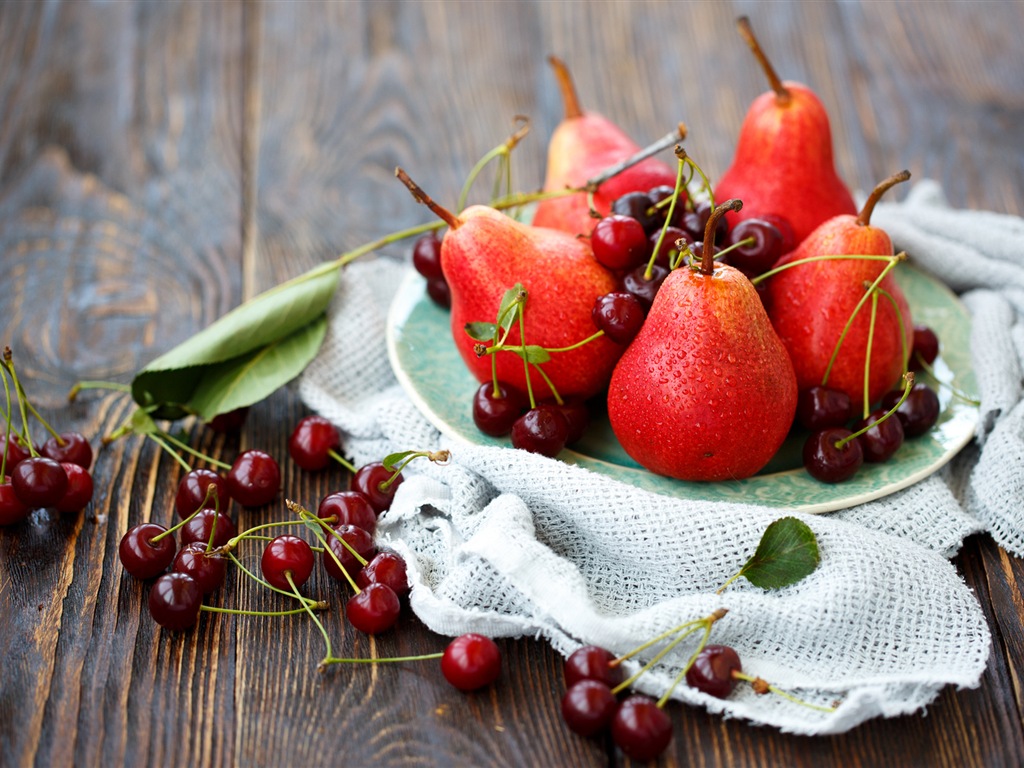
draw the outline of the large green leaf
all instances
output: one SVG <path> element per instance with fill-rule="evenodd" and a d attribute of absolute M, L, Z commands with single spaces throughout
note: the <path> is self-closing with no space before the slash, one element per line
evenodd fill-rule
<path fill-rule="evenodd" d="M 299 374 L 317 353 L 327 329 L 327 315 L 321 315 L 317 320 L 281 339 L 226 362 L 206 367 L 188 403 L 190 410 L 205 420 L 211 419 L 216 415 L 251 405 L 265 398 Z"/>
<path fill-rule="evenodd" d="M 132 396 L 141 407 L 157 406 L 152 413 L 157 418 L 177 418 L 197 410 L 192 401 L 202 388 L 203 412 L 208 419 L 222 411 L 211 404 L 217 399 L 211 392 L 211 381 L 224 381 L 231 376 L 226 370 L 210 371 L 230 361 L 237 361 L 239 370 L 245 370 L 250 353 L 257 352 L 311 325 L 320 322 L 337 287 L 341 266 L 336 262 L 327 262 L 244 303 L 149 364 L 136 375 L 132 383 Z M 236 382 L 235 392 L 248 391 Z M 291 372 L 283 381 L 293 378 L 300 369 Z M 283 378 L 287 372 L 283 370 L 277 378 Z M 235 398 L 228 397 L 223 402 L 233 402 Z"/>

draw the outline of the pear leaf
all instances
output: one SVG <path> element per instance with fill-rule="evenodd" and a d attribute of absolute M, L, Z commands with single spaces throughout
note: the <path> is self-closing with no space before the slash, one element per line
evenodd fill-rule
<path fill-rule="evenodd" d="M 467 334 L 475 341 L 480 342 L 488 342 L 494 340 L 497 332 L 497 324 L 486 322 L 470 322 L 465 324 L 464 329 Z"/>
<path fill-rule="evenodd" d="M 502 298 L 499 307 L 497 318 L 497 323 L 503 331 L 508 331 L 517 320 L 522 310 L 523 303 L 525 302 L 527 294 L 521 283 L 517 283 L 511 288 L 507 289 Z"/>
<path fill-rule="evenodd" d="M 541 364 L 547 362 L 551 359 L 550 353 L 543 347 L 538 345 L 527 345 L 523 347 L 523 354 L 527 362 L 533 364 Z"/>
<path fill-rule="evenodd" d="M 393 471 L 396 465 L 417 451 L 406 450 L 408 451 L 397 452 L 390 454 L 383 459 L 382 463 L 385 468 Z"/>
<path fill-rule="evenodd" d="M 258 352 L 321 320 L 337 288 L 340 272 L 339 262 L 326 262 L 311 270 L 250 299 L 144 367 L 134 378 L 131 385 L 133 398 L 140 407 L 151 409 L 155 418 L 175 419 L 200 410 L 193 401 L 199 392 L 203 417 L 209 418 L 223 412 L 210 392 L 219 376 L 224 375 L 223 364 L 235 360 L 241 370 L 246 367 L 248 355 Z M 264 386 L 254 386 L 245 398 L 253 402 L 270 393 Z M 275 378 L 282 383 L 291 379 L 301 370 L 292 366 Z M 238 400 L 230 397 L 222 399 L 225 406 Z M 269 377 L 264 379 L 264 385 L 272 383 Z M 300 342 L 291 342 L 298 348 Z M 296 355 L 292 363 L 302 356 Z"/>
<path fill-rule="evenodd" d="M 805 523 L 794 517 L 786 517 L 774 521 L 765 530 L 754 554 L 741 569 L 738 575 L 744 576 L 753 584 L 764 589 L 778 589 L 796 583 L 814 571 L 820 562 L 820 555 L 815 535 Z"/>

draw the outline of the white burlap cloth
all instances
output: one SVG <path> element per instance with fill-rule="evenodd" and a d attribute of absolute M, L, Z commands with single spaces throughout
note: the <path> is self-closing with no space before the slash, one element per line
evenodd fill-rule
<path fill-rule="evenodd" d="M 812 575 L 790 588 L 767 593 L 741 579 L 719 597 L 713 593 L 750 556 L 767 524 L 787 512 L 768 508 L 687 501 L 651 494 L 562 462 L 504 448 L 454 448 L 451 465 L 413 462 L 379 531 L 410 563 L 413 611 L 431 628 L 448 636 L 474 630 L 492 636 L 538 636 L 566 655 L 582 643 L 595 643 L 620 654 L 670 627 L 725 606 L 730 613 L 715 625 L 711 641 L 735 646 L 747 671 L 817 704 L 842 703 L 827 715 L 771 695 L 757 696 L 744 683 L 726 700 L 713 699 L 682 684 L 673 696 L 709 710 L 803 734 L 838 733 L 876 715 L 891 716 L 922 710 L 946 684 L 973 687 L 979 683 L 990 649 L 990 634 L 978 603 L 948 560 L 969 533 L 986 530 L 1011 553 L 1024 553 L 1024 405 L 1021 386 L 1024 327 L 1024 223 L 1010 216 L 948 209 L 936 184 L 921 182 L 904 203 L 879 206 L 873 218 L 918 265 L 950 283 L 974 315 L 973 358 L 983 404 L 978 438 L 941 472 L 898 494 L 838 513 L 802 517 L 818 536 L 822 564 Z M 382 258 L 348 268 L 331 311 L 330 331 L 321 352 L 297 383 L 304 402 L 345 431 L 345 450 L 358 463 L 379 460 L 394 450 L 452 448 L 406 398 L 391 372 L 385 345 L 385 321 L 390 299 L 407 268 L 399 261 Z M 642 679 L 635 687 L 654 694 L 664 691 L 695 646 L 687 642 Z"/>

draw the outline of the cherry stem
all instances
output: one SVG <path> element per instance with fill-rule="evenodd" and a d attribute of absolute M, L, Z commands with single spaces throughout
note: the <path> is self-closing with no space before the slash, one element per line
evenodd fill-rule
<path fill-rule="evenodd" d="M 325 553 L 329 554 L 356 594 L 361 593 L 360 589 L 346 569 L 342 565 L 340 560 L 329 544 L 323 532 L 325 530 L 339 540 L 354 558 L 364 567 L 368 561 L 358 553 L 347 540 L 325 521 L 317 517 L 294 501 L 286 499 L 285 504 L 290 511 L 300 516 L 302 520 L 315 525 L 307 525 L 313 532 L 324 548 Z"/>
<path fill-rule="evenodd" d="M 12 421 L 12 410 L 11 395 L 5 371 L 0 368 L 0 379 L 2 379 L 5 395 L 6 404 L 5 409 L 4 445 L 2 458 L 0 458 L 0 482 L 6 482 L 6 466 L 11 436 L 10 429 Z"/>
<path fill-rule="evenodd" d="M 687 628 L 699 625 L 706 621 L 714 622 L 724 617 L 728 611 L 724 608 L 719 608 L 707 617 L 702 618 L 689 621 L 672 628 L 651 639 L 639 646 L 613 660 L 610 665 L 615 666 L 671 636 Z"/>
<path fill-rule="evenodd" d="M 892 294 L 880 286 L 877 289 L 877 293 L 887 299 L 893 310 L 897 319 L 897 325 L 900 329 L 901 350 L 904 370 L 908 370 L 910 354 L 908 347 L 906 335 L 904 331 L 904 318 L 901 310 Z"/>
<path fill-rule="evenodd" d="M 21 432 L 31 456 L 35 458 L 38 454 L 31 440 L 28 417 L 26 407 L 27 399 L 13 363 L 13 356 L 10 346 L 5 346 L 1 365 L 11 377 L 18 403 L 21 420 Z"/>
<path fill-rule="evenodd" d="M 208 456 L 190 446 L 185 442 L 175 437 L 167 432 L 163 432 L 162 437 L 175 446 L 189 454 L 206 462 L 218 468 L 227 470 L 231 470 L 231 465 Z"/>
<path fill-rule="evenodd" d="M 414 460 L 418 458 L 426 458 L 430 461 L 439 465 L 446 465 L 450 460 L 450 451 L 443 449 L 438 451 L 414 451 L 405 456 L 397 468 L 393 465 L 384 465 L 386 469 L 391 470 L 393 473 L 387 481 L 383 481 L 379 486 L 382 490 L 386 490 L 398 475 Z"/>
<path fill-rule="evenodd" d="M 845 445 L 883 422 L 894 414 L 907 398 L 914 384 L 915 377 L 913 372 L 907 371 L 903 376 L 905 384 L 903 394 L 897 403 L 881 417 L 876 421 L 855 432 L 850 435 L 839 440 L 835 444 L 835 449 L 842 449 Z"/>
<path fill-rule="evenodd" d="M 287 591 L 278 588 L 272 585 L 253 573 L 244 566 L 232 552 L 228 552 L 227 557 L 247 576 L 255 582 L 273 592 L 289 597 L 295 597 L 295 595 Z M 300 595 L 299 598 L 302 603 L 317 606 L 320 602 Z"/>
<path fill-rule="evenodd" d="M 302 609 L 306 611 L 310 617 L 318 627 L 325 641 L 326 648 L 325 659 L 333 657 L 331 642 L 329 635 L 321 622 L 305 601 L 302 601 Z M 285 570 L 284 575 L 295 596 L 301 600 L 303 597 L 300 592 L 293 579 L 291 570 Z"/>
<path fill-rule="evenodd" d="M 583 189 L 589 191 L 594 192 L 605 182 L 627 169 L 664 150 L 672 147 L 685 140 L 688 130 L 685 124 L 680 121 L 674 131 L 670 132 L 628 158 L 602 171 L 598 174 L 585 182 Z"/>
<path fill-rule="evenodd" d="M 328 455 L 334 460 L 351 473 L 354 474 L 357 470 L 354 464 L 350 462 L 343 456 L 334 449 L 333 448 L 328 450 Z"/>
<path fill-rule="evenodd" d="M 754 244 L 755 239 L 752 235 L 740 241 L 733 243 L 714 254 L 714 259 L 718 260 L 732 252 L 742 247 Z"/>
<path fill-rule="evenodd" d="M 306 524 L 301 521 L 285 520 L 287 521 L 276 521 L 262 524 L 251 527 L 231 538 L 222 546 L 210 550 L 210 554 L 227 554 L 233 551 L 237 548 L 238 544 L 245 540 L 257 538 L 255 535 L 257 532 L 281 527 L 294 527 Z"/>
<path fill-rule="evenodd" d="M 191 471 L 192 467 L 180 456 L 177 453 L 160 435 L 153 433 L 146 433 L 146 436 L 153 440 L 159 446 L 178 462 L 179 464 L 186 472 Z"/>
<path fill-rule="evenodd" d="M 465 181 L 458 200 L 457 209 L 461 211 L 465 208 L 467 198 L 472 187 L 478 176 L 490 162 L 496 158 L 507 159 L 512 150 L 529 131 L 530 127 L 529 119 L 524 116 L 516 116 L 515 121 L 520 126 L 506 141 L 490 150 L 482 157 L 477 162 L 471 170 Z"/>
<path fill-rule="evenodd" d="M 530 372 L 529 363 L 525 354 L 522 355 L 524 367 L 524 372 L 527 389 L 527 394 L 531 409 L 536 408 L 536 402 L 533 390 Z M 521 344 L 525 345 L 525 326 L 524 315 L 525 305 L 518 311 L 518 323 L 520 331 L 520 338 Z"/>
<path fill-rule="evenodd" d="M 657 707 L 662 708 L 667 704 L 670 699 L 673 692 L 684 679 L 689 670 L 695 662 L 700 652 L 706 647 L 714 621 L 709 621 L 704 627 L 704 632 L 702 638 L 684 666 L 665 692 L 656 703 Z"/>
<path fill-rule="evenodd" d="M 909 180 L 911 176 L 909 170 L 904 170 L 890 176 L 878 184 L 869 195 L 859 213 L 856 219 L 856 223 L 861 226 L 869 226 L 870 219 L 876 204 L 883 194 L 895 185 Z"/>
<path fill-rule="evenodd" d="M 273 611 L 260 611 L 244 609 L 235 609 L 218 607 L 205 605 L 201 605 L 201 610 L 213 613 L 236 615 L 257 616 L 285 616 L 301 614 L 307 611 L 307 607 L 316 610 L 329 610 L 329 604 L 325 601 L 306 601 L 301 608 Z"/>
<path fill-rule="evenodd" d="M 371 658 L 329 658 L 321 662 L 321 665 L 334 664 L 362 664 L 395 663 L 442 659 L 444 652 L 437 652 L 428 654 L 409 656 L 393 657 Z"/>
<path fill-rule="evenodd" d="M 676 181 L 673 193 L 668 199 L 670 200 L 669 209 L 664 223 L 644 273 L 645 278 L 649 280 L 653 275 L 653 268 L 665 237 L 668 229 L 671 224 L 680 191 L 684 186 L 683 179 L 687 156 L 685 150 L 680 144 L 674 147 L 678 165 Z"/>
<path fill-rule="evenodd" d="M 718 222 L 728 211 L 738 211 L 742 209 L 742 201 L 738 199 L 730 199 L 718 206 L 714 207 L 706 223 L 700 272 L 704 275 L 709 276 L 713 275 L 714 269 L 714 245 L 715 233 Z"/>
<path fill-rule="evenodd" d="M 198 515 L 205 507 L 211 496 L 216 500 L 215 494 L 216 490 L 215 486 L 212 484 L 207 486 L 204 499 L 200 506 L 189 515 L 175 525 L 149 539 L 150 544 L 156 542 L 163 538 L 171 535 L 184 526 Z M 216 520 L 215 516 L 213 528 L 215 532 Z M 206 551 L 210 552 L 209 544 Z"/>
<path fill-rule="evenodd" d="M 77 382 L 69 391 L 67 398 L 69 402 L 74 402 L 80 391 L 85 390 L 100 389 L 118 391 L 124 393 L 130 393 L 131 389 L 130 385 L 116 382 L 89 380 Z"/>
<path fill-rule="evenodd" d="M 867 418 L 870 413 L 870 395 L 869 390 L 871 363 L 874 335 L 876 326 L 878 305 L 878 294 L 876 290 L 871 293 L 871 309 L 869 319 L 868 335 L 866 343 L 863 386 L 863 418 Z M 901 339 L 903 336 L 902 323 L 899 327 Z"/>
<path fill-rule="evenodd" d="M 968 404 L 977 407 L 981 405 L 981 401 L 968 395 L 964 392 L 955 387 L 952 383 L 946 382 L 939 378 L 933 367 L 919 353 L 915 353 L 915 358 L 919 366 L 936 381 L 939 385 L 947 388 L 956 397 Z"/>
<path fill-rule="evenodd" d="M 834 260 L 862 260 L 890 262 L 894 257 L 883 255 L 861 254 L 829 254 L 798 259 L 774 268 L 751 279 L 751 281 L 755 286 L 767 279 L 793 267 L 818 262 Z"/>
<path fill-rule="evenodd" d="M 754 34 L 749 18 L 742 16 L 737 19 L 736 23 L 741 35 L 748 45 L 765 73 L 772 89 L 776 94 L 776 103 L 781 106 L 787 105 L 792 100 L 792 94 L 785 86 L 761 47 L 759 42 Z"/>
<path fill-rule="evenodd" d="M 758 692 L 770 692 L 780 696 L 785 699 L 797 704 L 820 712 L 831 713 L 836 711 L 837 707 L 827 707 L 810 703 L 802 700 L 795 696 L 765 681 L 761 678 L 749 675 L 738 670 L 733 670 L 731 674 L 734 679 L 746 681 L 753 684 Z"/>

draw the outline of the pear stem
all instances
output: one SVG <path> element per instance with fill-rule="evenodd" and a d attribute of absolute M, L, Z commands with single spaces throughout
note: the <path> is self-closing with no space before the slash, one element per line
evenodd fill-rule
<path fill-rule="evenodd" d="M 553 69 L 561 92 L 564 108 L 564 120 L 572 119 L 582 116 L 582 111 L 572 77 L 566 64 L 558 57 L 551 54 L 548 58 L 548 62 Z"/>
<path fill-rule="evenodd" d="M 878 201 L 884 193 L 897 184 L 909 180 L 911 176 L 909 170 L 904 170 L 890 176 L 878 184 L 869 195 L 857 217 L 856 223 L 861 226 L 868 226 L 875 206 Z"/>
<path fill-rule="evenodd" d="M 714 235 L 718 222 L 727 211 L 739 211 L 742 207 L 742 201 L 738 199 L 729 199 L 713 209 L 706 223 L 700 272 L 708 277 L 714 273 Z"/>
<path fill-rule="evenodd" d="M 777 105 L 786 106 L 792 99 L 791 92 L 785 86 L 767 57 L 755 35 L 748 17 L 740 16 L 736 22 L 738 30 L 750 48 L 766 75 L 771 88 L 775 92 Z"/>
<path fill-rule="evenodd" d="M 430 210 L 447 224 L 451 229 L 455 229 L 462 224 L 460 219 L 438 204 L 415 183 L 402 168 L 398 167 L 395 170 L 395 175 L 409 190 L 416 201 L 427 206 Z"/>

